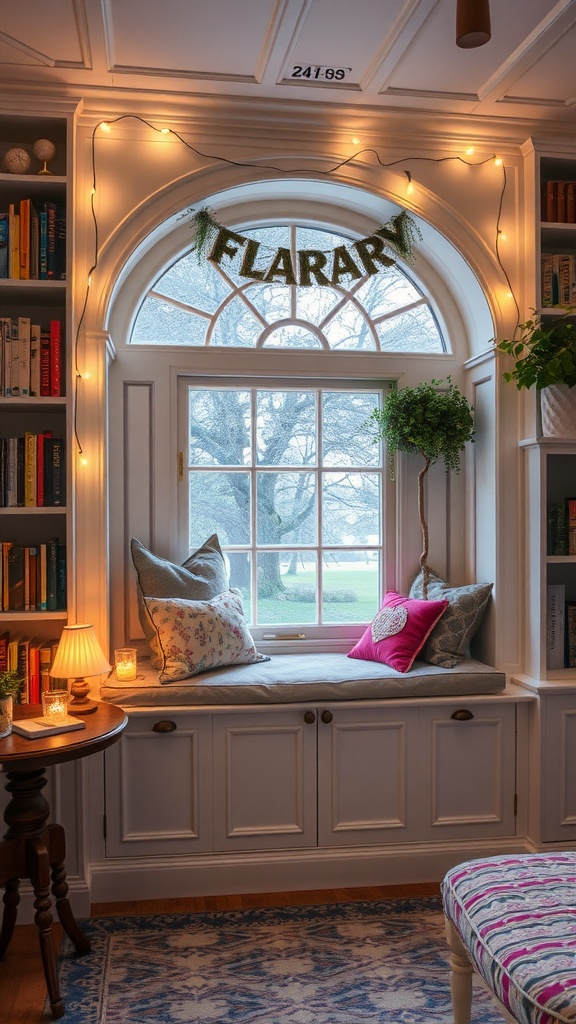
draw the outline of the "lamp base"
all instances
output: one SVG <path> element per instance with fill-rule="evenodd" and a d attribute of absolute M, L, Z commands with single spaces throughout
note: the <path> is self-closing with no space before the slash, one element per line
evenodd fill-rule
<path fill-rule="evenodd" d="M 73 716 L 80 715 L 85 715 L 93 713 L 97 711 L 98 706 L 95 702 L 88 700 L 76 703 L 72 700 L 68 707 L 69 714 Z"/>
<path fill-rule="evenodd" d="M 76 678 L 72 683 L 70 689 L 72 698 L 69 705 L 69 713 L 72 715 L 84 715 L 94 713 L 97 709 L 98 705 L 88 697 L 89 689 L 88 683 L 82 678 Z"/>

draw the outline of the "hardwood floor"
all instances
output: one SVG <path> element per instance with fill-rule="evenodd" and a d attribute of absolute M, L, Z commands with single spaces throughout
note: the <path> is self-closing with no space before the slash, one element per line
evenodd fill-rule
<path fill-rule="evenodd" d="M 196 897 L 167 900 L 152 900 L 94 904 L 91 909 L 92 916 L 101 917 L 164 913 L 198 913 L 264 907 L 314 905 L 331 903 L 402 898 L 415 898 L 439 895 L 439 886 L 436 882 L 402 886 L 375 886 L 344 889 Z M 45 985 L 35 925 L 17 926 L 5 959 L 0 964 L 0 1021 L 4 1024 L 46 1024 L 52 1019 L 50 1013 L 44 1013 Z M 54 941 L 59 948 L 62 935 L 60 924 L 53 924 Z"/>

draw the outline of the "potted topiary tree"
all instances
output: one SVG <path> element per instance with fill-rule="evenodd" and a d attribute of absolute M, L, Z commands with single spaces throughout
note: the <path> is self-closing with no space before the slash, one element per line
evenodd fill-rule
<path fill-rule="evenodd" d="M 22 676 L 15 670 L 4 670 L 0 672 L 0 738 L 8 736 L 12 730 L 13 702 L 18 695 L 22 685 Z"/>
<path fill-rule="evenodd" d="M 367 423 L 376 431 L 376 439 L 386 439 L 390 473 L 394 477 L 395 454 L 399 451 L 420 454 L 425 462 L 418 476 L 418 510 L 422 536 L 422 552 L 420 558 L 423 583 L 423 595 L 426 600 L 430 569 L 427 564 L 429 535 L 424 506 L 424 478 L 430 467 L 442 457 L 447 471 L 459 471 L 461 453 L 467 443 L 473 441 L 475 435 L 473 414 L 474 408 L 448 376 L 446 387 L 441 379 L 389 391 L 381 408 L 373 411 Z"/>
<path fill-rule="evenodd" d="M 519 325 L 519 337 L 514 340 L 503 340 L 496 345 L 499 350 L 512 356 L 515 360 L 514 369 L 503 373 L 505 380 L 515 382 L 518 389 L 535 387 L 540 393 L 540 398 L 543 435 L 549 436 L 576 437 L 576 325 L 570 318 L 576 311 L 575 307 L 566 307 L 562 316 L 544 322 L 540 312 L 535 311 L 533 318 Z"/>

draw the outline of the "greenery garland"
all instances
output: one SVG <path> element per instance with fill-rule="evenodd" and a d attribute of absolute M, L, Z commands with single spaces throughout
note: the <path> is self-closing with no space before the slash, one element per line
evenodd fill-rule
<path fill-rule="evenodd" d="M 413 261 L 415 239 L 422 237 L 419 228 L 404 209 L 367 237 L 348 246 L 338 246 L 329 251 L 333 262 L 327 267 L 326 252 L 319 250 L 302 250 L 297 253 L 298 279 L 289 249 L 281 247 L 274 249 L 229 229 L 220 223 L 209 208 L 205 207 L 194 213 L 191 222 L 196 235 L 192 249 L 199 261 L 205 259 L 218 264 L 226 257 L 232 258 L 244 249 L 240 276 L 269 281 L 279 278 L 288 284 L 309 284 L 332 285 L 338 282 L 343 275 L 357 279 L 393 265 L 395 261 L 388 254 L 389 250 L 406 261 Z M 254 267 L 258 249 L 268 250 L 274 254 L 267 271 Z"/>

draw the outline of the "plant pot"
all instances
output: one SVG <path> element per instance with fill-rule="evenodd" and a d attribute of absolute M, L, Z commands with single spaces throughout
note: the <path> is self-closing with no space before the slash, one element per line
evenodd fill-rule
<path fill-rule="evenodd" d="M 563 382 L 541 389 L 541 412 L 542 434 L 546 437 L 576 438 L 576 387 L 568 388 Z"/>
<path fill-rule="evenodd" d="M 7 697 L 5 698 L 0 698 L 0 738 L 8 736 L 12 731 L 13 705 L 13 697 Z"/>

